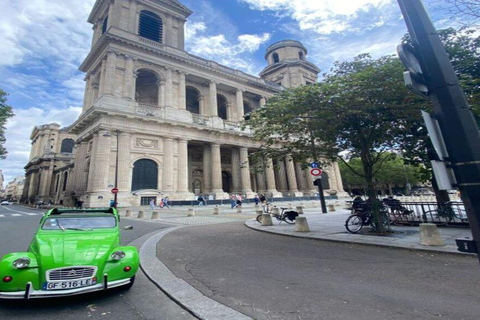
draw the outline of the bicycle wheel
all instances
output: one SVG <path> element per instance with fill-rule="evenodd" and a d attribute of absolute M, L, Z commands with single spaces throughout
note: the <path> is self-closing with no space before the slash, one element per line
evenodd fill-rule
<path fill-rule="evenodd" d="M 257 214 L 256 220 L 257 222 L 262 223 L 262 214 L 258 215 Z"/>
<path fill-rule="evenodd" d="M 446 223 L 444 224 L 450 223 L 453 219 L 449 212 L 439 209 L 441 210 L 431 210 L 424 213 L 429 221 L 431 218 L 431 222 L 435 222 Z"/>
<path fill-rule="evenodd" d="M 346 220 L 345 225 L 345 226 L 348 232 L 352 233 L 356 233 L 360 231 L 362 229 L 364 222 L 361 216 L 359 215 L 352 215 Z"/>

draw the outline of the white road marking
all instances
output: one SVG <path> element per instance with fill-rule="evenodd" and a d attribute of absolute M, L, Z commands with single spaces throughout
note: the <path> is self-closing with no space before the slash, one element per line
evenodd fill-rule
<path fill-rule="evenodd" d="M 0 217 L 5 217 L 5 215 L 1 214 L 0 213 Z"/>
<path fill-rule="evenodd" d="M 29 215 L 38 215 L 38 213 L 26 212 L 12 209 L 5 207 L 7 206 L 2 206 L 2 208 L 13 212 Z M 20 215 L 11 214 L 14 216 L 18 216 Z"/>
<path fill-rule="evenodd" d="M 20 214 L 12 214 L 12 216 L 23 216 Z"/>

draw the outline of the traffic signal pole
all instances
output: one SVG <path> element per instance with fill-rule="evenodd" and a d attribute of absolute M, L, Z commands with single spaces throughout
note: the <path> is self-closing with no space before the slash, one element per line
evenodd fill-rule
<path fill-rule="evenodd" d="M 473 237 L 477 254 L 480 261 L 480 200 L 480 132 L 457 78 L 447 53 L 439 37 L 420 0 L 398 0 L 404 18 L 413 43 L 416 55 L 419 61 L 428 91 L 428 95 L 434 106 L 434 116 L 438 121 L 449 157 L 447 161 L 451 164 L 466 211 Z"/>

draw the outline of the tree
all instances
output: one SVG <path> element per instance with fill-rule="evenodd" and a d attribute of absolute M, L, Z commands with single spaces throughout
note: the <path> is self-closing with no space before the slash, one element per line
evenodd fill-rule
<path fill-rule="evenodd" d="M 6 104 L 7 102 L 7 93 L 0 89 L 0 157 L 1 159 L 5 159 L 8 153 L 4 146 L 5 141 L 6 143 L 5 134 L 6 126 L 7 121 L 10 117 L 14 116 L 14 113 L 12 112 L 12 108 Z"/>
<path fill-rule="evenodd" d="M 442 4 L 439 6 L 440 10 L 445 12 L 446 14 L 450 15 L 451 19 L 459 22 L 465 25 L 471 25 L 480 24 L 480 2 L 477 0 L 442 0 Z"/>
<path fill-rule="evenodd" d="M 383 155 L 388 151 L 400 150 L 411 118 L 419 118 L 419 108 L 425 103 L 405 89 L 402 76 L 404 67 L 396 57 L 388 56 L 374 60 L 366 53 L 349 62 L 336 62 L 331 73 L 326 75 L 322 83 L 300 87 L 283 92 L 269 101 L 265 107 L 255 111 L 247 123 L 254 131 L 254 138 L 262 142 L 261 156 L 271 156 L 275 157 L 289 155 L 302 160 L 323 158 L 328 160 L 339 159 L 353 172 L 365 180 L 379 232 L 383 232 L 379 218 L 374 179 L 386 159 Z M 345 159 L 359 157 L 362 164 L 361 170 L 350 167 Z M 343 152 L 344 157 L 338 157 L 339 152 Z"/>

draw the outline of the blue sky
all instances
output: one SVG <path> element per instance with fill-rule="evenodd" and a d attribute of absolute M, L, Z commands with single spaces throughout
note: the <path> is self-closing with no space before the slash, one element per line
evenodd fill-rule
<path fill-rule="evenodd" d="M 252 74 L 257 75 L 266 65 L 264 58 L 265 49 L 272 43 L 285 39 L 294 39 L 302 42 L 309 50 L 308 59 L 319 67 L 324 72 L 328 72 L 335 61 L 351 60 L 356 55 L 367 52 L 376 57 L 395 53 L 395 49 L 406 29 L 396 0 L 179 0 L 193 11 L 186 25 L 186 50 L 191 53 Z M 0 167 L 7 182 L 25 174 L 23 168 L 28 161 L 30 150 L 30 135 L 34 126 L 54 122 L 66 127 L 74 122 L 81 110 L 84 86 L 84 75 L 77 69 L 89 51 L 92 33 L 91 25 L 85 22 L 96 0 L 0 0 L 0 88 L 9 93 L 8 102 L 14 109 L 16 116 L 7 123 L 6 144 L 9 154 L 6 160 L 0 160 Z M 452 21 L 441 15 L 434 7 L 443 0 L 428 0 L 425 4 L 431 15 L 437 28 L 457 27 Z"/>

